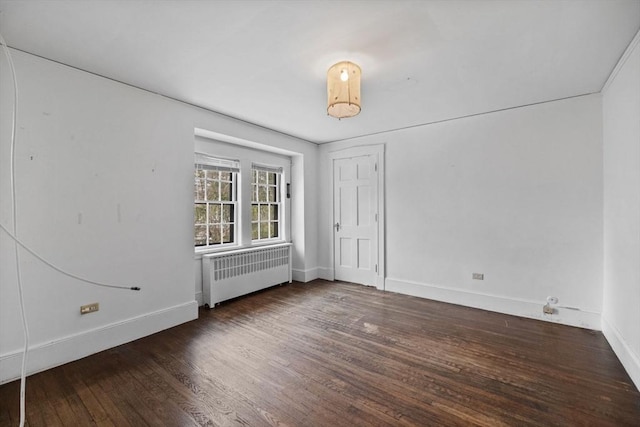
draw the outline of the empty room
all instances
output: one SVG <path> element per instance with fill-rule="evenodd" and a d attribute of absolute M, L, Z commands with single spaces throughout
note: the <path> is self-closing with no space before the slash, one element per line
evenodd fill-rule
<path fill-rule="evenodd" d="M 639 426 L 640 419 L 640 0 L 156 0 L 0 0 L 0 426 L 585 426 Z"/>

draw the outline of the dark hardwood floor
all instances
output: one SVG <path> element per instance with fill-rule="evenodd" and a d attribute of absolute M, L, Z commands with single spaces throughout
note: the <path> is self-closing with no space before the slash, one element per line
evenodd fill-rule
<path fill-rule="evenodd" d="M 233 425 L 258 426 L 470 426 L 550 426 L 640 426 L 640 395 L 601 333 L 425 300 L 349 284 L 318 281 L 277 287 L 223 304 L 212 310 L 202 310 L 197 320 L 27 378 L 27 417 L 29 426 L 150 426 Z M 0 386 L 0 426 L 18 426 L 18 381 Z"/>

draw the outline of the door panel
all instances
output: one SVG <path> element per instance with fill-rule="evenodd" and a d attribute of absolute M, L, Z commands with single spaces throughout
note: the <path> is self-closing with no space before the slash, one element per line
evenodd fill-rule
<path fill-rule="evenodd" d="M 357 188 L 351 187 L 343 187 L 338 189 L 340 196 L 339 205 L 340 205 L 339 209 L 340 227 L 355 226 L 357 225 L 357 220 L 356 216 L 357 212 L 357 207 L 356 203 L 357 199 Z"/>
<path fill-rule="evenodd" d="M 352 266 L 351 258 L 352 252 L 352 239 L 348 238 L 340 238 L 339 266 L 345 268 L 351 268 Z"/>
<path fill-rule="evenodd" d="M 357 250 L 358 256 L 358 267 L 361 269 L 365 269 L 369 270 L 371 267 L 371 241 L 367 239 L 358 239 L 358 246 Z"/>
<path fill-rule="evenodd" d="M 357 188 L 357 197 L 354 198 L 357 202 L 357 214 L 358 222 L 357 222 L 359 226 L 367 226 L 371 225 L 371 220 L 373 219 L 370 213 L 373 208 L 371 205 L 371 187 L 367 185 L 364 185 Z"/>

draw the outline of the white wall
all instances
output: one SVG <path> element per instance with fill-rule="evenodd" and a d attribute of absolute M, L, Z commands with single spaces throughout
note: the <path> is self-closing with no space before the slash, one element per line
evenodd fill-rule
<path fill-rule="evenodd" d="M 602 265 L 602 158 L 601 96 L 591 95 L 461 119 L 321 146 L 321 168 L 324 172 L 320 206 L 327 206 L 331 193 L 329 152 L 349 146 L 386 143 L 386 289 L 465 305 L 596 329 L 600 328 Z M 333 264 L 330 258 L 332 212 L 323 208 L 320 219 L 320 265 L 330 273 Z M 549 295 L 558 297 L 562 308 L 553 316 L 542 316 L 542 306 Z M 485 281 L 471 280 L 473 272 L 484 273 Z"/>
<path fill-rule="evenodd" d="M 299 207 L 292 229 L 296 255 L 294 267 L 301 270 L 316 267 L 316 200 L 303 195 L 313 193 L 317 174 L 315 145 L 190 106 L 17 51 L 13 51 L 19 86 L 18 137 L 16 162 L 18 205 L 18 232 L 21 239 L 50 261 L 76 274 L 96 280 L 141 287 L 143 291 L 112 290 L 88 286 L 55 273 L 28 255 L 22 255 L 24 291 L 31 336 L 29 372 L 45 369 L 198 317 L 194 286 L 192 219 L 194 128 L 205 129 L 299 153 L 298 171 L 304 181 L 294 194 L 293 205 Z M 18 377 L 23 338 L 19 316 L 13 243 L 0 232 L 0 383 Z M 11 90 L 8 67 L 3 56 L 0 65 L 1 86 L 0 123 L 0 222 L 12 228 L 9 185 Z M 79 305 L 99 301 L 100 312 L 80 317 Z"/>
<path fill-rule="evenodd" d="M 639 34 L 634 41 L 605 86 L 603 102 L 604 168 L 604 281 L 603 332 L 635 383 L 640 389 L 640 59 Z"/>

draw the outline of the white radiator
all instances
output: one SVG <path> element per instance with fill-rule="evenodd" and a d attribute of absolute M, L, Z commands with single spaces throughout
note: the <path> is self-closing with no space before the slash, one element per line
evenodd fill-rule
<path fill-rule="evenodd" d="M 276 285 L 292 281 L 291 264 L 291 243 L 284 243 L 270 246 L 237 250 L 226 252 L 202 255 L 203 281 L 203 301 L 205 306 L 211 307 L 220 302 Z"/>

